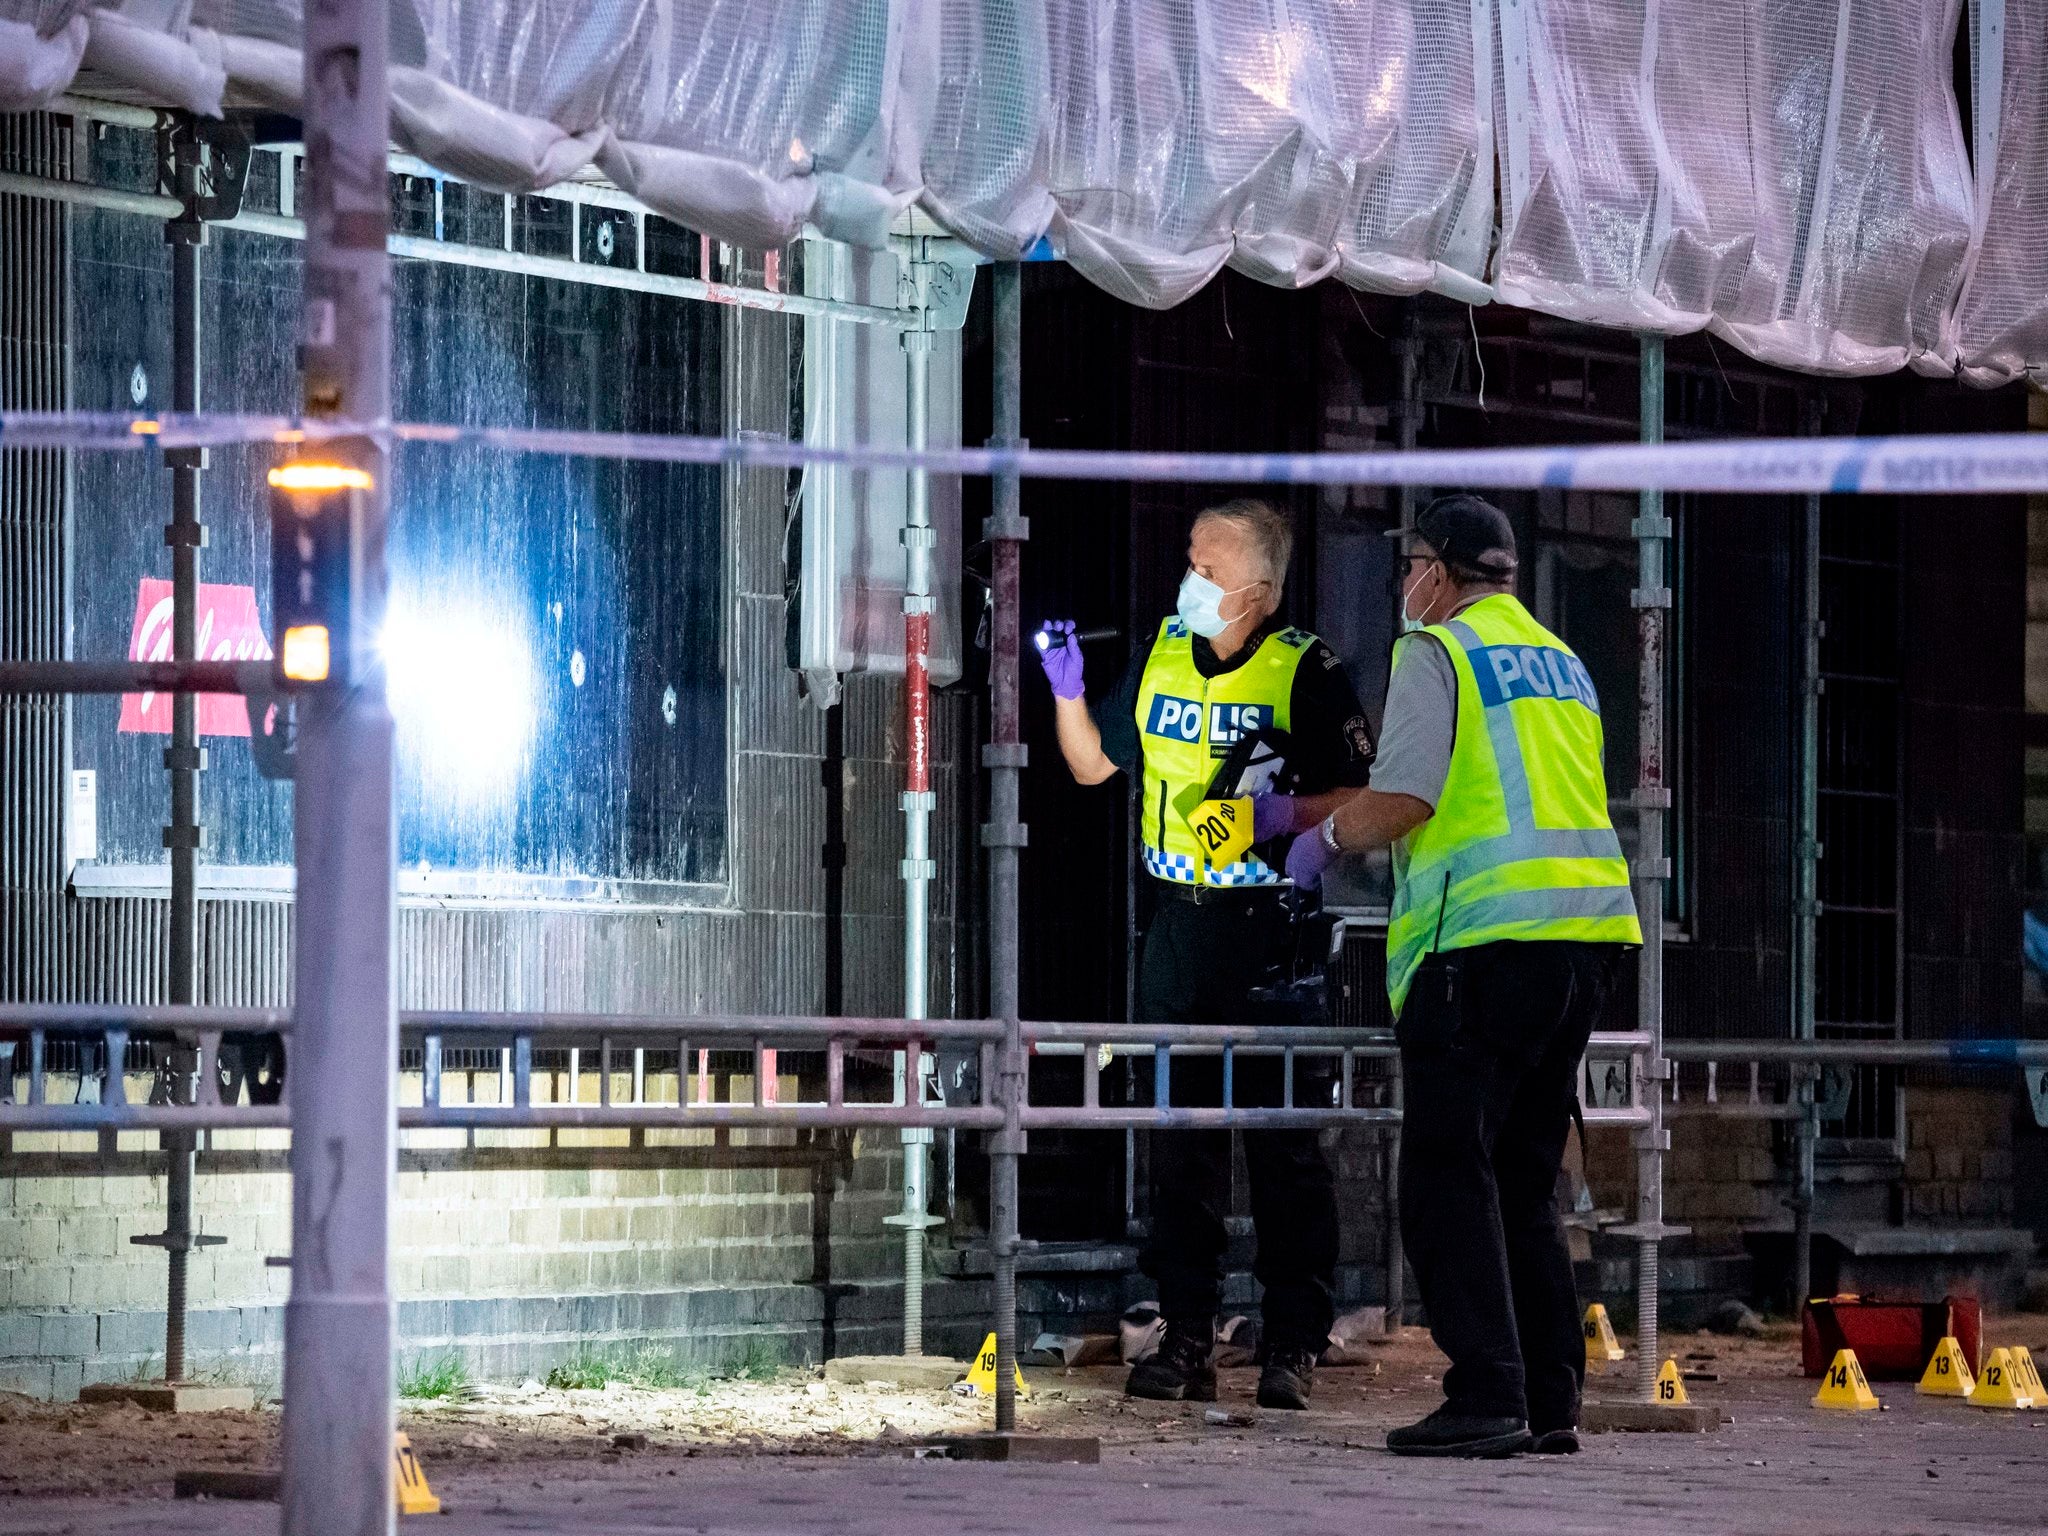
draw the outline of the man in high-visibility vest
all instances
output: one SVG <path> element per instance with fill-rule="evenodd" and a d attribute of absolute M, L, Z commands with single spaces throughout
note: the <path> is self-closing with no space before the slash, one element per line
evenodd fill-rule
<path fill-rule="evenodd" d="M 1576 1102 L 1576 1071 L 1625 947 L 1641 943 L 1628 866 L 1609 819 L 1599 700 L 1585 666 L 1513 594 L 1517 558 L 1512 527 L 1498 508 L 1472 495 L 1439 498 L 1418 515 L 1405 557 L 1403 623 L 1371 785 L 1294 841 L 1286 867 L 1300 885 L 1314 886 L 1338 852 L 1392 845 L 1397 879 L 1388 935 L 1388 982 L 1404 1079 L 1400 1225 L 1434 1338 L 1449 1360 L 1442 1406 L 1420 1422 L 1389 1432 L 1388 1447 L 1400 1455 L 1479 1456 L 1573 1452 L 1585 1362 L 1570 1257 L 1553 1194 Z"/>
<path fill-rule="evenodd" d="M 1366 783 L 1372 744 L 1363 711 L 1337 657 L 1315 636 L 1276 621 L 1293 538 L 1283 514 L 1249 498 L 1209 509 L 1195 518 L 1177 611 L 1136 648 L 1120 685 L 1092 710 L 1085 699 L 1080 648 L 1071 622 L 1047 626 L 1038 648 L 1054 693 L 1059 743 L 1071 773 L 1082 784 L 1102 783 L 1122 770 L 1142 777 L 1142 858 L 1158 901 L 1143 941 L 1136 1004 L 1139 1022 L 1250 1023 L 1250 991 L 1262 982 L 1292 935 L 1280 898 L 1286 837 Z M 1334 1182 L 1315 1130 L 1250 1130 L 1243 1134 L 1264 1324 L 1258 1403 L 1271 1408 L 1305 1408 L 1332 1322 L 1337 1240 Z M 1157 1353 L 1135 1364 L 1126 1389 L 1135 1397 L 1213 1401 L 1217 1386 L 1212 1360 L 1228 1208 L 1230 1140 L 1228 1132 L 1176 1130 L 1153 1137 L 1151 1233 L 1139 1264 L 1156 1283 L 1166 1329 Z M 1221 1058 L 1173 1056 L 1169 1090 L 1174 1105 L 1221 1103 Z M 1233 1099 L 1240 1106 L 1281 1104 L 1279 1061 L 1254 1055 L 1236 1062 Z M 1218 777 L 1249 774 L 1301 793 L 1268 797 L 1255 817 L 1245 798 L 1214 798 Z"/>

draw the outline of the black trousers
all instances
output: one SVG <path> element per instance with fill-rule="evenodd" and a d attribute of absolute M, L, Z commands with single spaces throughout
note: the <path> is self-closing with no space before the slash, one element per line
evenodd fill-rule
<path fill-rule="evenodd" d="M 1314 1130 L 1249 1130 L 1242 1134 L 1257 1245 L 1254 1272 L 1262 1288 L 1265 1347 L 1322 1350 L 1332 1323 L 1338 1223 L 1333 1178 Z M 1247 996 L 1288 937 L 1287 921 L 1270 893 L 1250 893 L 1199 905 L 1163 898 L 1143 941 L 1137 1001 L 1140 1022 L 1240 1023 L 1248 1017 Z M 1154 1133 L 1151 1140 L 1152 1235 L 1139 1260 L 1142 1271 L 1156 1282 L 1163 1317 L 1201 1330 L 1218 1314 L 1230 1170 L 1230 1132 L 1177 1130 Z M 1180 1105 L 1221 1105 L 1221 1058 L 1173 1058 L 1170 1101 Z M 1279 1057 L 1239 1059 L 1233 1077 L 1233 1101 L 1243 1106 L 1278 1106 L 1282 1101 Z M 1297 1103 L 1314 1088 L 1297 1079 Z"/>
<path fill-rule="evenodd" d="M 1502 942 L 1430 957 L 1419 971 L 1396 1028 L 1405 1090 L 1400 1188 L 1402 1234 L 1434 1339 L 1451 1363 L 1443 1385 L 1453 1411 L 1527 1418 L 1536 1432 L 1576 1425 L 1584 1372 L 1584 1348 L 1570 1258 L 1554 1193 L 1571 1119 L 1577 1067 L 1613 980 L 1619 945 Z"/>

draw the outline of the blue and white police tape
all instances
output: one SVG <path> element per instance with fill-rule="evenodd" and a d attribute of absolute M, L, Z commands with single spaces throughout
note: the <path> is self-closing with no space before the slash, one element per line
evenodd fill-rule
<path fill-rule="evenodd" d="M 1252 484 L 1431 486 L 1681 491 L 1738 494 L 2019 494 L 2048 492 L 2048 433 L 1831 438 L 1739 439 L 1674 443 L 1340 453 L 1197 453 L 1018 448 L 933 448 L 919 451 L 878 445 L 834 446 L 772 440 L 416 423 L 364 424 L 269 416 L 0 412 L 0 448 L 105 450 L 264 444 L 296 446 L 339 437 L 375 436 L 392 443 L 482 448 L 507 453 L 781 469 L 811 466 L 1047 479 Z"/>

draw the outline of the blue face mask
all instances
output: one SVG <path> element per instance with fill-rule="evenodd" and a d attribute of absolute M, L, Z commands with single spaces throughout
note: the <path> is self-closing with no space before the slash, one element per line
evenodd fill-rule
<path fill-rule="evenodd" d="M 1177 614 L 1193 633 L 1211 640 L 1223 633 L 1233 621 L 1224 617 L 1221 610 L 1224 599 L 1261 584 L 1256 582 L 1227 592 L 1214 582 L 1191 570 L 1185 576 L 1178 592 Z"/>

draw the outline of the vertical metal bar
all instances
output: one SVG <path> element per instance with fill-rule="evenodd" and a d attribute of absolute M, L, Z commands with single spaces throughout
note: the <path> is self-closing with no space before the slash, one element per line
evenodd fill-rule
<path fill-rule="evenodd" d="M 1639 957 L 1638 1029 L 1648 1041 L 1637 1057 L 1636 1098 L 1648 1117 L 1637 1138 L 1637 1211 L 1631 1229 L 1638 1241 L 1638 1390 L 1644 1401 L 1654 1401 L 1659 1359 L 1659 1242 L 1671 1232 L 1663 1223 L 1663 1155 L 1669 1144 L 1662 1086 L 1668 1067 L 1662 1055 L 1664 891 L 1670 868 L 1664 849 L 1664 818 L 1672 798 L 1664 780 L 1666 617 L 1672 603 L 1666 575 L 1666 553 L 1673 526 L 1665 514 L 1661 490 L 1642 491 L 1633 531 L 1638 541 L 1639 584 L 1631 599 L 1638 613 L 1639 666 L 1638 845 L 1633 875 L 1644 944 Z M 1665 341 L 1660 334 L 1640 337 L 1640 440 L 1648 445 L 1663 441 L 1665 414 Z"/>
<path fill-rule="evenodd" d="M 207 764 L 198 733 L 196 695 L 173 694 L 170 745 L 162 752 L 170 790 L 170 821 L 163 834 L 170 867 L 167 999 L 176 1006 L 199 1002 L 197 864 L 203 838 L 198 811 L 199 776 Z M 208 231 L 198 215 L 202 145 L 195 122 L 183 116 L 164 136 L 174 194 L 183 206 L 182 216 L 165 224 L 164 238 L 171 252 L 172 409 L 194 415 L 202 409 L 201 257 Z M 200 552 L 206 541 L 201 502 L 201 476 L 208 460 L 205 448 L 166 449 L 164 459 L 172 474 L 172 515 L 163 537 L 171 552 L 173 600 L 173 659 L 183 663 L 197 659 Z M 183 1381 L 186 1365 L 186 1326 L 193 1184 L 196 1172 L 196 1135 L 174 1129 L 160 1136 L 167 1163 L 165 1379 Z"/>
<path fill-rule="evenodd" d="M 1386 1128 L 1384 1141 L 1382 1205 L 1385 1228 L 1385 1327 L 1390 1334 L 1400 1329 L 1405 1306 L 1405 1249 L 1401 1232 L 1399 1174 L 1402 1152 L 1402 1127 L 1398 1119 Z M 1419 366 L 1421 351 L 1419 299 L 1403 300 L 1400 327 L 1394 346 L 1398 376 L 1394 408 L 1397 446 L 1412 451 L 1418 444 L 1422 406 L 1419 396 Z M 1401 529 L 1412 530 L 1419 508 L 1421 487 L 1405 484 L 1399 489 L 1398 516 Z M 1390 1100 L 1398 1110 L 1404 1097 L 1398 1057 L 1391 1064 Z M 1400 573 L 1397 568 L 1390 601 L 1399 606 Z M 1398 631 L 1401 618 L 1397 611 L 1393 620 Z"/>
<path fill-rule="evenodd" d="M 612 1040 L 608 1035 L 600 1040 L 599 1105 L 608 1107 L 612 1101 L 612 1063 L 613 1051 Z"/>
<path fill-rule="evenodd" d="M 1282 1108 L 1291 1109 L 1295 1107 L 1294 1072 L 1295 1062 L 1295 1054 L 1293 1046 L 1283 1047 L 1282 1058 Z"/>
<path fill-rule="evenodd" d="M 296 930 L 293 1055 L 288 1081 L 293 1132 L 292 1269 L 287 1318 L 282 1509 L 285 1536 L 390 1536 L 394 1526 L 395 1336 L 389 1253 L 396 1138 L 393 1083 L 396 1075 L 394 733 L 380 661 L 366 646 L 354 654 L 348 688 L 305 695 L 299 724 L 295 780 Z M 390 417 L 390 307 L 387 60 L 388 0 L 340 0 L 307 8 L 304 20 L 304 312 L 300 351 L 305 409 L 312 416 L 365 424 L 364 435 L 331 441 L 323 449 L 368 472 L 373 489 L 359 494 L 354 624 L 371 635 L 382 622 L 386 588 L 387 455 L 380 430 Z"/>
<path fill-rule="evenodd" d="M 1098 1108 L 1100 1103 L 1100 1051 L 1098 1045 L 1092 1041 L 1083 1043 L 1083 1107 L 1091 1109 Z"/>
<path fill-rule="evenodd" d="M 1801 554 L 1800 639 L 1796 682 L 1799 716 L 1798 803 L 1796 809 L 1794 927 L 1792 953 L 1792 1036 L 1798 1041 L 1812 1041 L 1816 1034 L 1816 1004 L 1819 834 L 1818 827 L 1819 722 L 1821 685 L 1821 498 L 1816 494 L 1805 497 Z M 1794 1126 L 1796 1141 L 1795 1189 L 1792 1197 L 1793 1229 L 1792 1307 L 1796 1316 L 1811 1294 L 1811 1253 L 1819 1106 L 1816 1074 L 1804 1067 L 1793 1068 L 1793 1091 L 1801 1110 Z M 1809 406 L 1808 430 L 1815 434 L 1821 429 L 1818 401 Z"/>
<path fill-rule="evenodd" d="M 838 1108 L 844 1104 L 844 1043 L 835 1037 L 827 1044 L 827 1103 L 829 1107 Z"/>
<path fill-rule="evenodd" d="M 847 844 L 845 831 L 846 779 L 843 706 L 836 703 L 826 710 L 824 722 L 825 748 L 821 771 L 822 786 L 825 792 L 823 840 L 821 850 L 824 881 L 824 1013 L 835 1017 L 844 1011 L 845 900 L 844 891 Z"/>
<path fill-rule="evenodd" d="M 531 1106 L 533 1045 L 531 1034 L 521 1032 L 515 1036 L 512 1051 L 512 1068 L 513 1106 L 520 1108 Z"/>
<path fill-rule="evenodd" d="M 441 1037 L 437 1034 L 427 1034 L 422 1041 L 422 1104 L 428 1107 L 440 1107 L 442 1100 L 442 1066 Z"/>
<path fill-rule="evenodd" d="M 1019 778 L 1028 756 L 1021 737 L 1018 664 L 1020 642 L 1020 546 L 1030 530 L 1021 512 L 1021 484 L 1015 472 L 999 471 L 991 481 L 991 513 L 985 529 L 991 549 L 990 743 L 983 756 L 990 773 L 989 821 L 981 834 L 989 853 L 989 1009 L 1004 1029 L 995 1088 L 1004 1123 L 990 1141 L 990 1222 L 996 1337 L 996 1430 L 1007 1434 L 1015 1429 L 1014 1363 L 1017 1357 L 1016 1266 L 1020 1245 L 1018 1163 L 1027 1146 L 1020 1115 L 1029 1089 L 1021 1028 L 1019 863 L 1028 835 L 1020 817 Z M 1013 262 L 993 267 L 992 386 L 992 448 L 1021 448 L 1021 268 Z"/>
<path fill-rule="evenodd" d="M 101 1098 L 102 1105 L 118 1106 L 128 1104 L 125 1076 L 125 1060 L 130 1031 L 122 1028 L 110 1028 L 104 1031 L 105 1065 Z"/>
<path fill-rule="evenodd" d="M 632 1082 L 632 1091 L 631 1102 L 637 1105 L 646 1103 L 645 1086 L 645 1064 L 646 1052 L 645 1048 L 636 1046 L 633 1051 Z"/>
<path fill-rule="evenodd" d="M 1225 1109 L 1234 1108 L 1234 1090 L 1235 1050 L 1233 1045 L 1226 1043 L 1222 1049 L 1222 1105 Z"/>
<path fill-rule="evenodd" d="M 901 803 L 905 819 L 905 854 L 900 868 L 905 890 L 905 1018 L 920 1021 L 928 1016 L 929 966 L 929 890 L 937 869 L 930 855 L 930 829 L 935 799 L 930 782 L 930 696 L 928 667 L 932 610 L 930 472 L 918 466 L 907 473 L 906 525 L 901 536 L 906 552 L 906 584 L 903 602 L 905 645 L 906 777 Z M 905 1267 L 904 1354 L 922 1354 L 922 1267 L 931 1130 L 908 1126 L 900 1132 L 904 1159 L 902 1223 Z M 920 328 L 901 337 L 906 359 L 906 444 L 914 452 L 928 446 L 930 361 L 934 337 L 928 327 L 927 270 L 921 240 L 910 268 L 921 317 Z M 915 1041 L 902 1060 L 905 1105 L 922 1102 L 924 1071 Z"/>

